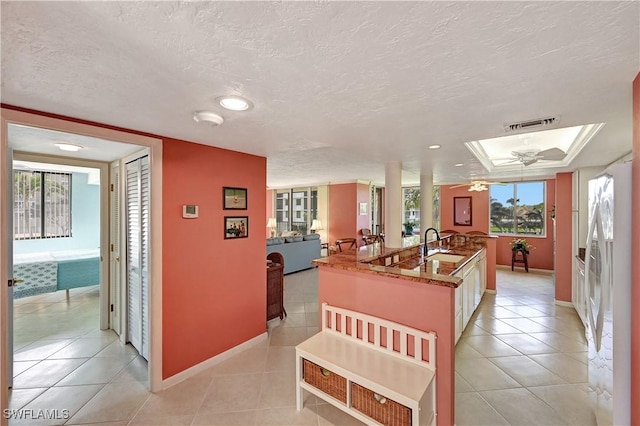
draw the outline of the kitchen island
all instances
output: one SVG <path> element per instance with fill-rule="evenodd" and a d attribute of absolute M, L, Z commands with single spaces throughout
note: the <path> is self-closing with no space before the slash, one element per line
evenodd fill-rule
<path fill-rule="evenodd" d="M 425 257 L 422 253 L 423 245 L 416 237 L 404 239 L 402 248 L 385 247 L 383 243 L 376 243 L 313 261 L 319 268 L 319 301 L 386 319 L 429 332 L 434 331 L 437 336 L 437 369 L 436 373 L 437 389 L 437 425 L 454 425 L 455 399 L 455 344 L 464 326 L 464 317 L 468 320 L 479 299 L 475 290 L 478 283 L 481 292 L 488 281 L 486 277 L 488 252 L 492 250 L 495 259 L 495 241 L 488 237 L 470 237 L 459 241 L 436 247 L 435 241 Z"/>

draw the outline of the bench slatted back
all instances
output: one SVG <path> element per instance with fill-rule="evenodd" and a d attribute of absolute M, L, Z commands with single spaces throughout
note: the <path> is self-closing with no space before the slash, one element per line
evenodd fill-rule
<path fill-rule="evenodd" d="M 392 355 L 408 361 L 427 366 L 435 370 L 436 366 L 435 345 L 436 336 L 434 332 L 427 332 L 366 314 L 328 305 L 325 301 L 322 305 L 322 331 L 336 333 L 343 337 L 351 339 L 361 344 L 372 346 L 385 351 Z M 423 354 L 423 344 L 426 340 L 429 353 Z M 413 354 L 409 350 L 409 341 L 413 341 Z M 373 336 L 370 335 L 370 327 L 373 331 Z"/>

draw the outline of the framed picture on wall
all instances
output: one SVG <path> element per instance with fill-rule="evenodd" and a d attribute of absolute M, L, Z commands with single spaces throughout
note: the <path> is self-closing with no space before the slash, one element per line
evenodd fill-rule
<path fill-rule="evenodd" d="M 224 216 L 225 224 L 225 239 L 245 238 L 248 237 L 248 216 Z"/>
<path fill-rule="evenodd" d="M 226 210 L 243 210 L 247 209 L 247 188 L 243 188 L 223 187 L 223 208 Z"/>

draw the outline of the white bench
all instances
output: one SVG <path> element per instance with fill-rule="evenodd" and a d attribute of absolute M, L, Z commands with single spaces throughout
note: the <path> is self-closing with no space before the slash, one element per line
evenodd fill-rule
<path fill-rule="evenodd" d="M 303 389 L 308 391 L 367 424 L 420 425 L 436 425 L 435 333 L 422 331 L 376 317 L 323 304 L 322 309 L 322 331 L 296 346 L 296 398 L 298 412 L 303 408 Z"/>

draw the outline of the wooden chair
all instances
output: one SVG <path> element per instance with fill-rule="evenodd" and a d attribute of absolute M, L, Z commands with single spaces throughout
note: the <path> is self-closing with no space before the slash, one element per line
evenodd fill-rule
<path fill-rule="evenodd" d="M 460 231 L 452 230 L 442 230 L 438 232 L 442 235 L 445 234 L 458 234 L 459 232 Z"/>
<path fill-rule="evenodd" d="M 273 263 L 277 263 L 283 266 L 283 269 L 285 265 L 284 261 L 284 258 L 282 254 L 278 252 L 274 252 L 267 255 L 267 259 L 272 261 Z"/>
<path fill-rule="evenodd" d="M 335 244 L 339 252 L 355 248 L 357 246 L 357 242 L 355 238 L 342 238 L 336 240 Z M 345 247 L 343 250 L 343 246 L 345 246 Z M 347 245 L 349 246 L 347 248 L 346 245 Z"/>
<path fill-rule="evenodd" d="M 283 316 L 287 316 L 283 301 L 284 297 L 284 280 L 283 276 L 284 270 L 284 258 L 282 254 L 278 252 L 272 252 L 267 255 L 267 259 L 272 261 L 275 266 L 267 267 L 267 321 L 276 317 L 278 317 L 282 320 Z"/>
<path fill-rule="evenodd" d="M 475 235 L 488 236 L 488 234 L 482 231 L 470 231 L 466 234 L 471 235 Z"/>
<path fill-rule="evenodd" d="M 363 243 L 366 245 L 372 244 L 379 241 L 379 236 L 372 234 L 370 229 L 366 228 L 362 228 L 360 232 L 362 235 Z"/>

